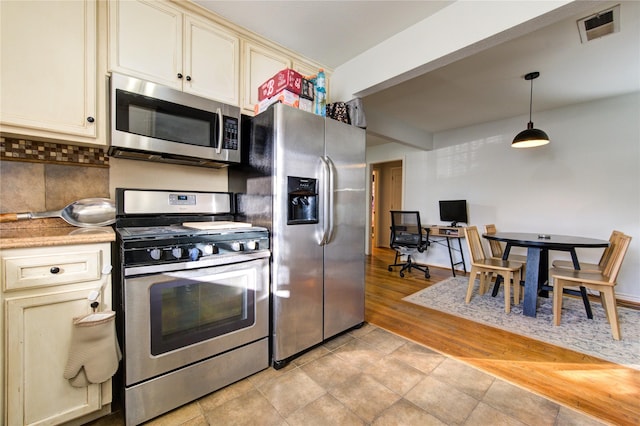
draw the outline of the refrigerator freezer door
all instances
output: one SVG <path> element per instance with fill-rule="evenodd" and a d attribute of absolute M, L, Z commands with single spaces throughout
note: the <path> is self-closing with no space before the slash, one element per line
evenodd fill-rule
<path fill-rule="evenodd" d="M 333 206 L 328 209 L 334 217 L 325 219 L 332 223 L 333 230 L 324 250 L 324 340 L 364 321 L 364 255 L 366 206 L 365 183 L 365 130 L 329 119 L 325 119 L 325 156 L 333 165 L 335 170 L 332 192 Z"/>
<path fill-rule="evenodd" d="M 319 197 L 319 224 L 286 224 L 289 200 L 287 182 L 289 176 L 317 179 L 321 188 L 323 176 L 321 158 L 324 153 L 324 120 L 318 116 L 280 104 L 273 107 L 274 117 L 274 142 L 273 219 L 272 233 L 273 273 L 272 291 L 273 303 L 273 359 L 276 363 L 323 341 L 323 248 L 320 243 L 324 219 L 322 215 L 324 199 Z"/>

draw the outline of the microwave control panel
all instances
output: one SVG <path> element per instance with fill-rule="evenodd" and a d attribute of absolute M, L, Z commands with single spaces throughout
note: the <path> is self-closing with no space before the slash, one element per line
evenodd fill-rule
<path fill-rule="evenodd" d="M 222 148 L 224 149 L 237 150 L 239 143 L 239 126 L 238 119 L 233 117 L 223 116 L 223 135 Z"/>

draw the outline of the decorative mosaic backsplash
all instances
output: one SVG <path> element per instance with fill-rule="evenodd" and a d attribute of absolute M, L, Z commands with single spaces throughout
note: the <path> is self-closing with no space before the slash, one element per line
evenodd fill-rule
<path fill-rule="evenodd" d="M 5 137 L 0 137 L 0 160 L 34 162 L 54 164 L 77 165 L 99 167 L 109 167 L 108 158 L 104 149 L 96 147 L 89 147 L 72 145 L 59 143 L 35 141 L 26 139 Z"/>

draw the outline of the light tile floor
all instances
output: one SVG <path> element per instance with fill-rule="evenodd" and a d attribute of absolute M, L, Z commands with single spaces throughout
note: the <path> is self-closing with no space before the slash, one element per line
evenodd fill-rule
<path fill-rule="evenodd" d="M 323 425 L 558 425 L 599 425 L 604 424 L 580 413 L 564 407 L 474 368 L 374 326 L 367 324 L 361 328 L 337 337 L 295 359 L 281 370 L 268 369 L 145 423 L 152 426 L 203 425 Z M 123 425 L 122 416 L 118 413 L 91 423 L 96 426 Z"/>

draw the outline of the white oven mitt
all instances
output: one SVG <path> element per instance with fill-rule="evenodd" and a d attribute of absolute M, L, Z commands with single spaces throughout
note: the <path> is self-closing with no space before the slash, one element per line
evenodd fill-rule
<path fill-rule="evenodd" d="M 93 383 L 101 383 L 107 381 L 115 374 L 122 356 L 116 337 L 115 322 L 115 311 L 110 311 L 89 314 L 82 317 L 74 318 L 71 342 L 67 364 L 63 376 L 75 387 L 85 387 Z"/>

